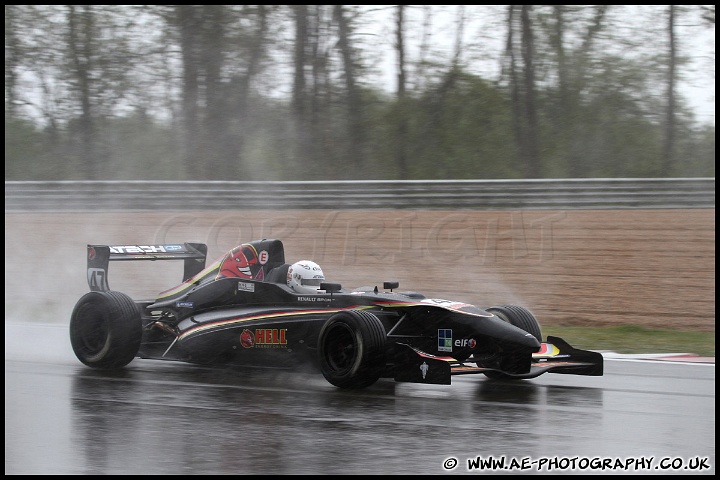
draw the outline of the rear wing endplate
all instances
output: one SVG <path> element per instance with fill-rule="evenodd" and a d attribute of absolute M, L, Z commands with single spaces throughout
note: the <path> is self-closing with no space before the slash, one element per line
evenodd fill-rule
<path fill-rule="evenodd" d="M 150 245 L 87 245 L 87 280 L 91 291 L 109 291 L 108 276 L 109 261 L 160 260 L 184 260 L 184 267 L 183 282 L 195 276 L 205 268 L 207 253 L 207 245 L 200 243 L 186 243 L 180 244 Z"/>

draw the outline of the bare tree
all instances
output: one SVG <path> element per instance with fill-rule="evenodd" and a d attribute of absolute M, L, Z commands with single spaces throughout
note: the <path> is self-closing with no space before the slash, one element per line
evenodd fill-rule
<path fill-rule="evenodd" d="M 664 176 L 672 173 L 672 168 L 674 161 L 675 129 L 676 101 L 676 74 L 677 54 L 675 25 L 676 9 L 675 5 L 668 5 L 668 22 L 667 26 L 668 44 L 667 77 L 666 81 L 667 95 L 667 101 L 665 119 L 665 134 L 662 157 L 663 156 L 662 168 Z"/>
<path fill-rule="evenodd" d="M 531 18 L 532 5 L 509 6 L 508 13 L 508 31 L 507 52 L 509 64 L 509 72 L 513 121 L 517 146 L 519 154 L 521 173 L 528 178 L 539 178 L 542 174 L 539 154 L 538 117 L 536 99 L 535 70 L 535 55 L 534 34 Z M 520 40 L 515 38 L 519 34 Z"/>
<path fill-rule="evenodd" d="M 408 178 L 408 169 L 406 157 L 408 126 L 408 117 L 405 106 L 406 102 L 406 82 L 405 37 L 405 5 L 398 5 L 396 12 L 396 37 L 395 47 L 397 54 L 397 99 L 399 107 L 399 113 L 397 121 L 396 156 L 396 161 L 398 168 L 399 177 L 402 179 Z"/>
<path fill-rule="evenodd" d="M 294 62 L 293 75 L 292 102 L 292 108 L 296 116 L 303 116 L 306 108 L 306 84 L 305 73 L 307 60 L 306 57 L 306 43 L 308 36 L 308 20 L 307 5 L 295 5 L 293 8 L 295 29 L 294 44 L 294 54 L 293 58 Z"/>
<path fill-rule="evenodd" d="M 93 112 L 92 85 L 93 79 L 92 74 L 95 67 L 95 58 L 93 50 L 98 40 L 95 35 L 95 14 L 92 6 L 86 5 L 79 8 L 73 5 L 68 5 L 67 15 L 68 33 L 68 55 L 70 59 L 70 68 L 80 105 L 80 117 L 78 123 L 78 129 L 82 147 L 80 153 L 82 167 L 88 180 L 97 180 L 99 161 L 96 142 L 96 127 Z"/>
<path fill-rule="evenodd" d="M 198 6 L 190 5 L 177 5 L 176 10 L 176 19 L 179 32 L 183 71 L 182 72 L 182 120 L 184 133 L 183 137 L 185 144 L 185 169 L 190 177 L 196 177 L 199 173 L 197 162 L 201 155 L 199 136 L 201 122 L 199 115 L 199 66 L 197 58 L 200 53 L 200 43 L 197 37 L 200 29 L 200 12 Z"/>
<path fill-rule="evenodd" d="M 562 142 L 570 175 L 574 177 L 585 177 L 589 171 L 582 147 L 577 146 L 577 139 L 582 137 L 580 130 L 583 123 L 578 121 L 580 114 L 581 98 L 586 89 L 589 78 L 588 66 L 591 62 L 595 41 L 600 32 L 605 28 L 604 21 L 609 5 L 575 8 L 564 5 L 556 5 L 552 7 L 552 24 L 549 34 L 549 44 L 555 56 L 557 76 L 557 99 L 554 103 L 555 107 L 553 121 L 557 141 Z M 577 23 L 577 16 L 570 17 L 569 13 L 577 13 L 591 8 L 591 17 L 587 29 L 578 33 L 580 41 L 579 47 L 575 49 L 567 48 L 566 43 L 567 32 Z"/>
<path fill-rule="evenodd" d="M 313 15 L 307 5 L 296 5 L 291 8 L 294 16 L 295 31 L 294 38 L 293 73 L 292 104 L 293 122 L 296 132 L 297 143 L 299 147 L 298 156 L 302 165 L 317 156 L 315 152 L 316 143 L 315 133 L 317 129 L 314 125 L 319 119 L 317 100 L 317 93 L 313 94 L 310 91 L 317 92 L 321 68 L 318 58 L 318 40 L 313 31 L 312 22 Z M 308 74 L 312 80 L 312 85 L 308 85 Z"/>
<path fill-rule="evenodd" d="M 202 26 L 200 40 L 202 54 L 198 58 L 203 80 L 206 100 L 205 104 L 204 127 L 201 131 L 203 140 L 202 157 L 205 161 L 202 178 L 207 178 L 207 176 L 226 178 L 228 174 L 232 174 L 238 160 L 229 148 L 229 137 L 233 134 L 227 129 L 231 119 L 235 117 L 236 113 L 231 111 L 234 98 L 229 96 L 227 82 L 223 80 L 224 58 L 225 53 L 228 49 L 226 38 L 226 24 L 228 17 L 227 6 L 221 5 L 202 5 Z"/>
<path fill-rule="evenodd" d="M 244 62 L 231 77 L 229 88 L 228 97 L 235 99 L 227 110 L 226 127 L 225 151 L 224 155 L 228 160 L 237 159 L 240 173 L 243 169 L 244 159 L 240 157 L 247 136 L 248 126 L 253 124 L 253 112 L 251 112 L 251 86 L 256 77 L 262 72 L 262 63 L 266 56 L 268 28 L 271 8 L 265 5 L 258 5 L 254 6 L 247 6 L 246 15 L 254 17 L 254 21 L 249 23 L 254 27 L 246 34 L 240 33 L 240 37 L 235 42 L 243 55 Z M 228 46 L 232 51 L 232 43 Z M 227 130 L 232 127 L 232 131 Z"/>
<path fill-rule="evenodd" d="M 17 71 L 20 65 L 21 54 L 19 40 L 17 34 L 17 19 L 16 19 L 18 7 L 13 5 L 5 5 L 5 84 L 6 114 L 13 118 L 16 116 L 16 110 L 18 103 L 18 90 Z"/>
<path fill-rule="evenodd" d="M 527 166 L 526 173 L 529 178 L 538 178 L 542 176 L 539 152 L 538 118 L 536 93 L 534 55 L 535 57 L 534 34 L 530 13 L 533 7 L 529 5 L 523 5 L 521 9 L 522 39 L 522 55 L 524 67 L 524 106 L 526 133 L 522 141 L 524 146 L 524 158 Z"/>
<path fill-rule="evenodd" d="M 345 14 L 345 7 L 341 5 L 334 5 L 334 18 L 338 26 L 338 43 L 343 65 L 348 119 L 347 123 L 349 143 L 349 160 L 351 165 L 355 165 L 360 172 L 364 171 L 365 157 L 365 141 L 366 137 L 362 97 L 356 79 L 357 61 L 351 39 L 352 27 Z"/>

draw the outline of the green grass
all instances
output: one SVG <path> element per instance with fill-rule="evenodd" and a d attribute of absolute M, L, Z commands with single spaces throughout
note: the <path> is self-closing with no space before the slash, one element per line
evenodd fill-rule
<path fill-rule="evenodd" d="M 690 353 L 710 357 L 715 357 L 715 332 L 699 332 L 650 329 L 638 326 L 627 325 L 614 327 L 542 327 L 543 336 L 551 335 L 560 337 L 575 348 L 598 351 L 613 351 L 617 353 L 631 354 L 654 353 Z"/>

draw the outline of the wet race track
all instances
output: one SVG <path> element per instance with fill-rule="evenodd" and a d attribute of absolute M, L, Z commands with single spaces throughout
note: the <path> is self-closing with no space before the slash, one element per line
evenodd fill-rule
<path fill-rule="evenodd" d="M 110 374 L 89 369 L 74 359 L 65 326 L 5 326 L 5 474 L 487 474 L 491 467 L 477 463 L 478 458 L 505 462 L 505 469 L 495 473 L 715 474 L 715 365 L 706 364 L 606 359 L 604 377 L 586 377 L 552 374 L 519 382 L 493 381 L 483 376 L 454 377 L 452 386 L 406 385 L 386 379 L 363 391 L 339 391 L 318 374 L 297 374 L 259 369 L 248 370 L 214 369 L 161 361 L 136 360 L 120 373 Z"/>

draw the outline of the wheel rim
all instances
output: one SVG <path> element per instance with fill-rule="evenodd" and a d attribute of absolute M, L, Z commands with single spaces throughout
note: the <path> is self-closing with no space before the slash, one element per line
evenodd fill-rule
<path fill-rule="evenodd" d="M 357 344 L 354 332 L 346 324 L 338 324 L 333 327 L 329 333 L 325 348 L 325 357 L 328 365 L 335 373 L 345 373 L 349 371 L 353 368 L 357 355 Z"/>
<path fill-rule="evenodd" d="M 83 307 L 78 314 L 77 318 L 78 322 L 76 329 L 76 337 L 78 341 L 78 345 L 85 354 L 89 357 L 95 356 L 102 351 L 105 347 L 109 333 L 109 324 L 106 315 L 98 308 L 94 305 L 90 304 Z"/>

